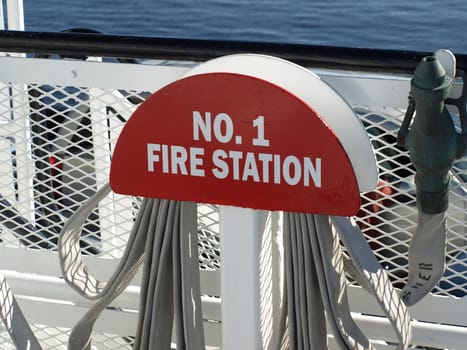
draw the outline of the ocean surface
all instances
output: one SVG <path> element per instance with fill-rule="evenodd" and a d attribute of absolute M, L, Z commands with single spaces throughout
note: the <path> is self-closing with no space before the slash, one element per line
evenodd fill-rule
<path fill-rule="evenodd" d="M 432 51 L 445 47 L 456 53 L 467 53 L 467 0 L 408 0 L 404 1 L 368 0 L 315 1 L 311 0 L 72 0 L 24 0 L 25 29 L 31 31 L 45 31 L 54 32 L 69 28 L 81 27 L 95 29 L 107 34 L 114 34 L 159 37 L 259 41 L 405 50 Z"/>

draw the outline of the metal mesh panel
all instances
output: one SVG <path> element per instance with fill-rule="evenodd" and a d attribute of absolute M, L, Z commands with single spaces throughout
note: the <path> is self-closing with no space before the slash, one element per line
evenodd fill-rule
<path fill-rule="evenodd" d="M 9 335 L 6 330 L 2 323 L 1 325 L 0 323 L 0 349 L 3 350 L 16 350 L 15 346 L 13 344 L 10 339 Z"/>
<path fill-rule="evenodd" d="M 362 194 L 362 207 L 356 219 L 359 225 L 382 265 L 388 272 L 395 286 L 402 287 L 407 279 L 407 254 L 411 236 L 414 232 L 417 224 L 417 215 L 414 180 L 415 172 L 410 162 L 408 153 L 396 146 L 396 137 L 404 111 L 386 108 L 382 109 L 356 106 L 355 111 L 361 119 L 367 130 L 376 153 L 380 174 L 380 178 L 377 190 L 373 192 Z M 467 293 L 467 257 L 463 251 L 465 243 L 466 176 L 465 169 L 467 164 L 464 158 L 457 162 L 452 172 L 452 179 L 450 195 L 450 203 L 447 215 L 447 270 L 438 287 L 434 290 L 434 294 L 462 297 Z"/>
<path fill-rule="evenodd" d="M 70 329 L 55 327 L 54 328 L 42 325 L 33 325 L 32 329 L 34 333 L 39 340 L 43 348 L 49 350 L 63 350 L 68 349 L 66 345 L 70 334 Z M 133 337 L 123 337 L 116 335 L 100 333 L 102 334 L 94 334 L 92 348 L 93 350 L 98 349 L 127 350 L 131 349 L 134 341 Z M 0 325 L 0 350 L 17 350 L 11 341 L 8 334 L 2 325 Z"/>
<path fill-rule="evenodd" d="M 58 235 L 63 224 L 80 204 L 96 190 L 98 183 L 98 177 L 106 176 L 109 170 L 101 165 L 108 165 L 112 135 L 122 121 L 102 110 L 100 123 L 107 128 L 105 137 L 94 137 L 91 125 L 90 104 L 100 104 L 99 95 L 91 102 L 89 90 L 70 87 L 32 86 L 12 86 L 5 90 L 10 92 L 10 97 L 3 99 L 2 109 L 11 111 L 8 119 L 4 117 L 3 122 L 15 132 L 2 136 L 2 159 L 11 165 L 2 168 L 0 177 L 2 192 L 2 238 L 5 244 L 25 246 L 31 248 L 52 249 L 56 247 Z M 102 250 L 99 216 L 97 212 L 90 217 L 83 231 L 82 246 L 87 253 L 96 254 Z M 104 151 L 94 152 L 95 146 Z"/>
<path fill-rule="evenodd" d="M 0 237 L 2 245 L 26 249 L 55 251 L 60 229 L 77 207 L 107 180 L 113 147 L 124 123 L 143 100 L 148 96 L 149 92 L 55 86 L 40 84 L 23 84 L 0 83 Z M 379 260 L 388 272 L 395 286 L 402 287 L 407 277 L 407 252 L 410 238 L 416 227 L 415 189 L 413 183 L 414 171 L 410 164 L 408 154 L 395 146 L 396 135 L 404 111 L 378 107 L 354 106 L 355 110 L 367 129 L 376 152 L 380 173 L 380 182 L 377 191 L 362 194 L 362 208 L 356 219 Z M 82 251 L 91 256 L 120 258 L 139 205 L 139 199 L 125 196 L 110 195 L 96 209 L 85 224 L 82 235 Z M 454 297 L 463 297 L 467 291 L 467 255 L 462 251 L 465 241 L 465 185 L 467 160 L 457 161 L 454 170 L 448 217 L 448 263 L 445 275 L 434 293 Z M 200 204 L 198 210 L 200 269 L 217 270 L 220 266 L 219 229 L 219 214 L 216 206 Z M 46 349 L 64 349 L 69 330 L 35 325 L 34 330 Z M 94 345 L 99 349 L 131 349 L 131 338 L 101 334 L 94 334 Z M 7 341 L 2 341 L 1 349 L 10 349 Z M 7 334 L 2 332 L 0 339 L 8 339 Z"/>
<path fill-rule="evenodd" d="M 198 245 L 200 260 L 200 268 L 207 270 L 215 270 L 220 268 L 220 258 L 219 235 L 219 215 L 217 205 L 202 204 L 198 206 L 198 238 L 199 242 Z"/>
<path fill-rule="evenodd" d="M 149 93 L 33 84 L 25 85 L 3 84 L 0 89 L 0 121 L 1 125 L 0 138 L 0 235 L 1 245 L 25 249 L 55 251 L 61 228 L 74 211 L 108 179 L 111 156 L 114 146 L 123 124 Z M 132 224 L 139 208 L 140 199 L 112 194 L 104 200 L 87 220 L 82 232 L 81 247 L 84 254 L 101 257 L 120 258 L 123 253 Z M 219 239 L 218 214 L 216 206 L 199 204 L 199 234 L 200 268 L 214 271 L 219 268 Z M 45 349 L 65 349 L 70 330 L 34 324 L 32 329 Z M 93 338 L 93 349 L 130 349 L 133 342 L 131 337 L 94 333 Z M 0 324 L 2 349 L 15 349 L 4 329 Z"/>

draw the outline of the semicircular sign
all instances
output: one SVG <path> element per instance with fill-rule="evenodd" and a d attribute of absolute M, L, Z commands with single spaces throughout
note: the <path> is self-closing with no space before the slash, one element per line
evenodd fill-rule
<path fill-rule="evenodd" d="M 117 193 L 165 199 L 171 199 L 228 205 L 260 209 L 339 215 L 354 215 L 358 210 L 360 202 L 357 181 L 349 159 L 335 134 L 313 108 L 291 93 L 276 85 L 264 80 L 240 74 L 224 73 L 206 73 L 187 77 L 174 82 L 156 92 L 139 107 L 126 124 L 118 140 L 112 159 L 110 178 L 111 187 Z"/>

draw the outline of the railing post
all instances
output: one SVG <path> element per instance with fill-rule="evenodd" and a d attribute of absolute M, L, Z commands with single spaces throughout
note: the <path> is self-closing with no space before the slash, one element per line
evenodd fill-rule
<path fill-rule="evenodd" d="M 23 0 L 7 0 L 7 7 L 8 29 L 13 30 L 24 31 L 24 17 Z"/>
<path fill-rule="evenodd" d="M 259 267 L 260 261 L 261 241 L 266 215 L 263 211 L 234 207 L 220 206 L 220 219 L 221 271 L 222 319 L 222 336 L 223 350 L 257 350 L 262 348 L 260 320 L 260 271 Z"/>

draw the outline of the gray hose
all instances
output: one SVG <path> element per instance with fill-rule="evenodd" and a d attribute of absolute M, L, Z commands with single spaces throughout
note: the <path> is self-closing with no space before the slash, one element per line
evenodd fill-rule
<path fill-rule="evenodd" d="M 327 349 L 325 314 L 339 349 L 365 350 L 374 348 L 352 318 L 348 303 L 344 270 L 344 255 L 340 240 L 345 244 L 352 264 L 367 290 L 374 295 L 389 319 L 399 339 L 398 349 L 407 349 L 411 337 L 410 318 L 405 306 L 393 288 L 385 272 L 379 264 L 358 228 L 350 223 L 349 219 L 298 213 L 284 213 L 284 236 L 286 275 L 286 292 L 288 300 L 288 331 L 291 350 Z"/>
<path fill-rule="evenodd" d="M 73 328 L 70 336 L 68 348 L 72 350 L 89 350 L 91 345 L 91 334 L 94 323 L 102 311 L 124 290 L 136 273 L 144 257 L 145 260 L 137 335 L 134 350 L 151 350 L 156 345 L 164 349 L 170 348 L 173 323 L 175 319 L 175 338 L 178 349 L 195 350 L 204 349 L 204 336 L 202 330 L 201 301 L 200 295 L 196 221 L 196 203 L 151 199 L 144 198 L 139 213 L 132 230 L 123 256 L 113 275 L 105 285 L 88 273 L 79 249 L 79 240 L 80 232 L 86 218 L 100 200 L 110 192 L 110 187 L 106 185 L 87 201 L 81 207 L 68 221 L 62 231 L 59 242 L 59 254 L 65 280 L 84 297 L 98 300 Z"/>
<path fill-rule="evenodd" d="M 172 338 L 172 330 L 174 325 L 177 349 L 188 350 L 200 350 L 205 348 L 202 323 L 197 243 L 196 208 L 195 203 L 143 198 L 139 213 L 129 237 L 127 246 L 119 264 L 109 281 L 104 284 L 93 277 L 86 268 L 79 246 L 80 232 L 87 217 L 101 200 L 110 193 L 110 187 L 106 185 L 80 207 L 64 226 L 59 242 L 59 256 L 65 280 L 82 295 L 97 301 L 73 328 L 69 340 L 69 350 L 90 350 L 93 325 L 100 314 L 127 286 L 145 258 L 138 327 L 134 350 L 147 350 L 156 348 L 169 349 Z M 349 219 L 298 213 L 284 213 L 284 250 L 285 260 L 288 333 L 285 332 L 286 322 L 282 317 L 282 329 L 275 339 L 276 349 L 283 348 L 283 339 L 288 338 L 290 350 L 326 349 L 327 345 L 326 314 L 337 345 L 342 349 L 363 350 L 374 349 L 367 338 L 355 323 L 351 315 L 347 299 L 343 249 L 339 241 L 344 243 L 355 271 L 366 289 L 375 296 L 396 332 L 399 342 L 398 350 L 407 349 L 411 334 L 410 318 L 404 303 L 398 297 L 384 271 L 378 263 L 358 228 L 350 223 Z M 2 293 L 9 296 L 3 299 L 2 316 L 4 323 L 13 318 L 17 324 L 9 330 L 13 340 L 19 344 L 30 338 L 31 349 L 42 350 L 18 308 L 16 313 L 4 314 L 6 300 L 12 305 L 16 303 L 8 289 L 6 283 L 2 283 Z"/>
<path fill-rule="evenodd" d="M 320 282 L 318 278 L 316 269 L 313 249 L 308 230 L 303 231 L 301 225 L 300 218 L 300 214 L 284 213 L 284 248 L 286 287 L 288 318 L 289 349 L 293 350 L 326 349 L 327 340 L 326 323 L 323 302 L 320 291 Z"/>
<path fill-rule="evenodd" d="M 48 249 L 52 249 L 53 245 L 49 241 L 49 239 L 25 218 L 17 210 L 1 193 L 0 195 L 0 224 L 12 232 L 19 239 L 21 243 L 28 247 Z"/>
<path fill-rule="evenodd" d="M 416 230 L 411 240 L 409 248 L 409 274 L 407 283 L 404 287 L 401 292 L 402 297 L 407 306 L 413 305 L 419 301 L 432 290 L 442 277 L 445 268 L 446 244 L 446 212 L 435 214 L 427 214 L 420 210 L 418 211 L 418 222 Z"/>
<path fill-rule="evenodd" d="M 394 289 L 385 270 L 380 265 L 359 228 L 347 218 L 332 216 L 331 223 L 336 230 L 339 238 L 346 248 L 350 260 L 354 266 L 358 275 L 356 280 L 361 280 L 363 288 L 373 295 L 390 322 L 399 340 L 399 345 L 396 349 L 407 349 L 409 343 L 412 335 L 410 315 L 406 306 L 400 297 L 398 292 Z"/>

